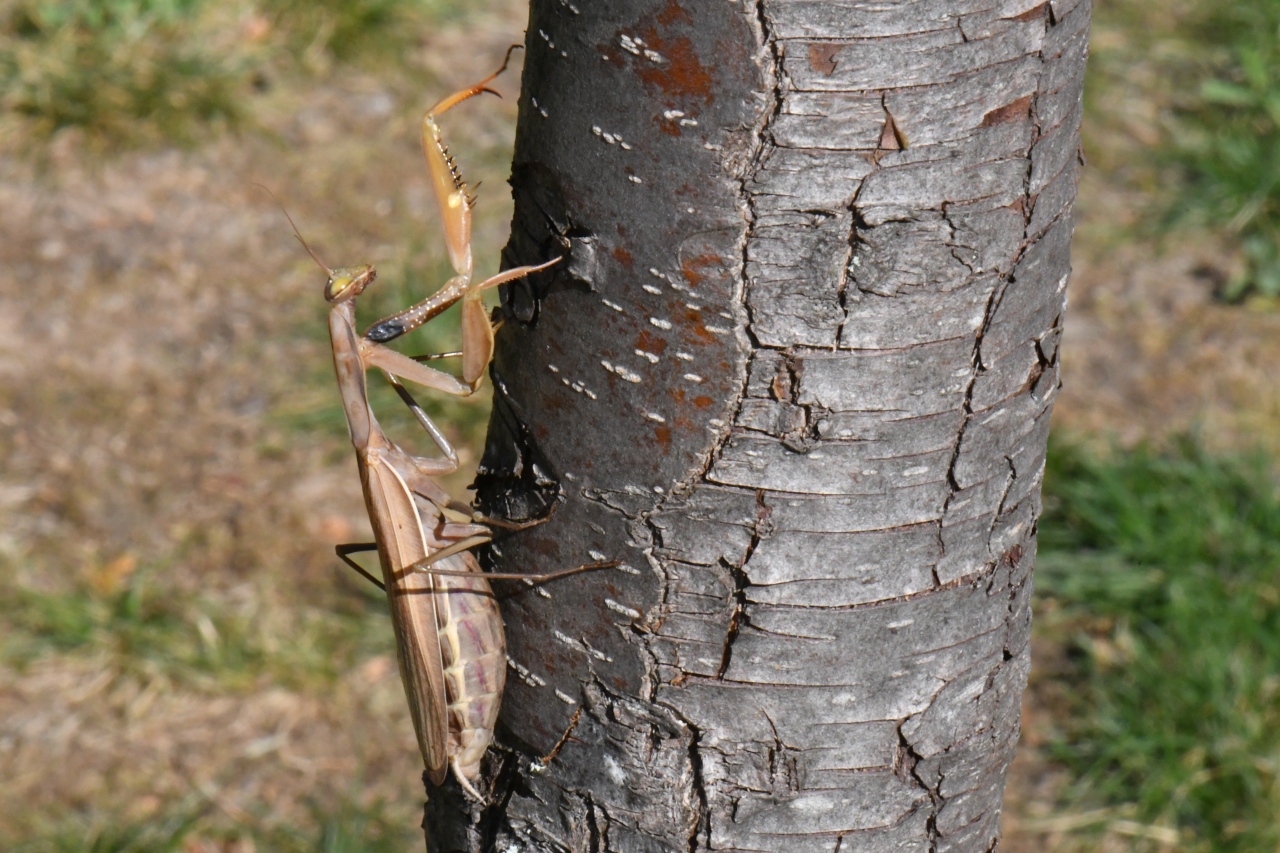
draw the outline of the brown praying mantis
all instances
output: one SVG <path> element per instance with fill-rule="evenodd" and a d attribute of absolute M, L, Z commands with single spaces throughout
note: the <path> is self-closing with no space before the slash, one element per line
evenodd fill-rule
<path fill-rule="evenodd" d="M 449 255 L 456 274 L 439 291 L 411 308 L 375 323 L 363 337 L 355 331 L 355 301 L 377 276 L 373 266 L 329 269 L 297 234 L 305 249 L 328 274 L 324 294 L 330 304 L 329 329 L 336 375 L 376 543 L 337 546 L 338 557 L 386 591 L 396 639 L 399 666 L 428 780 L 440 786 L 451 767 L 461 787 L 478 801 L 485 801 L 476 788 L 481 760 L 492 738 L 505 679 L 506 655 L 501 618 L 488 583 L 489 579 L 552 579 L 580 571 L 618 565 L 618 561 L 600 562 L 546 575 L 482 573 L 470 549 L 493 539 L 488 524 L 518 528 L 529 526 L 482 518 L 467 505 L 453 500 L 434 479 L 458 470 L 458 456 L 445 436 L 418 405 L 401 380 L 457 396 L 468 396 L 477 389 L 494 350 L 494 332 L 480 296 L 484 291 L 544 269 L 561 260 L 507 270 L 478 283 L 471 283 L 470 215 L 474 200 L 447 150 L 435 120 L 445 110 L 488 89 L 486 85 L 506 68 L 506 59 L 499 71 L 472 87 L 448 96 L 429 111 L 423 121 L 423 149 L 443 220 Z M 457 302 L 462 302 L 462 346 L 461 355 L 462 380 L 420 362 L 439 356 L 409 358 L 383 344 L 424 324 Z M 366 370 L 380 368 L 442 454 L 436 458 L 410 455 L 386 435 L 369 405 Z M 350 558 L 351 553 L 377 548 L 383 578 L 379 581 Z"/>

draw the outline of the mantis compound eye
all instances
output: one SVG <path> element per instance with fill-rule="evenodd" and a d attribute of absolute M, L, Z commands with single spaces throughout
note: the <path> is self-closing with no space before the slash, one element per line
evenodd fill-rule
<path fill-rule="evenodd" d="M 350 285 L 350 277 L 338 277 L 330 278 L 326 285 L 325 294 L 327 300 L 333 302 Z"/>

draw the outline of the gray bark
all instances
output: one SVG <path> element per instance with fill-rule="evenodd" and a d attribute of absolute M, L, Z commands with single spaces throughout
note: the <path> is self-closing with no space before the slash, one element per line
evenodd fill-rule
<path fill-rule="evenodd" d="M 511 663 L 500 750 L 491 753 L 494 804 L 482 811 L 438 795 L 431 810 L 440 849 L 547 851 L 989 851 L 995 848 L 1005 771 L 1018 735 L 1019 703 L 1029 665 L 1030 575 L 1049 413 L 1056 392 L 1089 11 L 1088 2 L 781 0 L 677 4 L 674 0 L 534 0 L 512 180 L 517 204 L 507 266 L 568 255 L 552 273 L 510 289 L 494 370 L 495 410 L 479 491 L 489 513 L 551 520 L 500 542 L 493 561 L 499 570 L 548 571 L 610 556 L 626 566 L 513 593 L 504 604 Z M 577 714 L 570 737 L 544 770 L 533 763 L 559 743 Z"/>

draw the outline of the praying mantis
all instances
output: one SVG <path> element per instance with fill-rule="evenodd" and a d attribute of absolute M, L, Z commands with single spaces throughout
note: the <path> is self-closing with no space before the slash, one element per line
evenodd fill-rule
<path fill-rule="evenodd" d="M 617 566 L 619 561 L 604 561 L 546 575 L 482 573 L 470 549 L 493 539 L 489 526 L 526 527 L 483 518 L 467 505 L 453 500 L 434 479 L 458 470 L 457 452 L 404 386 L 403 381 L 461 397 L 475 393 L 494 351 L 494 331 L 482 301 L 482 292 L 547 268 L 561 260 L 514 268 L 473 284 L 470 239 L 471 206 L 475 203 L 442 139 L 435 117 L 480 92 L 507 67 L 510 49 L 500 69 L 476 85 L 446 97 L 425 114 L 422 133 L 424 154 L 442 217 L 449 255 L 455 274 L 439 291 L 408 309 L 374 323 L 362 337 L 355 328 L 355 301 L 376 278 L 374 266 L 329 269 L 297 234 L 305 249 L 328 275 L 324 295 L 330 306 L 329 333 L 340 394 L 376 543 L 337 546 L 338 557 L 386 591 L 396 640 L 398 663 L 428 781 L 440 786 L 450 770 L 466 793 L 480 803 L 486 800 L 476 788 L 482 758 L 492 738 L 505 679 L 506 657 L 502 621 L 488 583 L 489 579 L 551 579 L 584 570 Z M 461 379 L 421 363 L 437 356 L 409 358 L 384 344 L 422 325 L 460 301 L 462 305 L 462 344 L 461 355 Z M 386 435 L 369 405 L 366 371 L 380 368 L 442 455 L 426 457 L 410 455 Z M 349 555 L 377 548 L 382 580 L 365 571 Z"/>

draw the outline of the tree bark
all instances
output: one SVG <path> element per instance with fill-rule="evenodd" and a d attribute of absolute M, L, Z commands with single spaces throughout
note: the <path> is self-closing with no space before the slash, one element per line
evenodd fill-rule
<path fill-rule="evenodd" d="M 506 266 L 567 256 L 551 273 L 509 289 L 494 369 L 495 409 L 478 491 L 490 514 L 551 520 L 503 540 L 493 552 L 498 570 L 545 572 L 604 557 L 626 560 L 622 569 L 588 573 L 535 590 L 516 588 L 503 605 L 511 663 L 500 750 L 491 753 L 494 803 L 481 811 L 445 795 L 431 807 L 441 849 L 545 851 L 987 851 L 995 849 L 1005 770 L 1012 756 L 1029 662 L 1030 572 L 1068 269 L 1089 2 L 966 2 L 533 0 L 513 171 L 516 211 Z"/>

